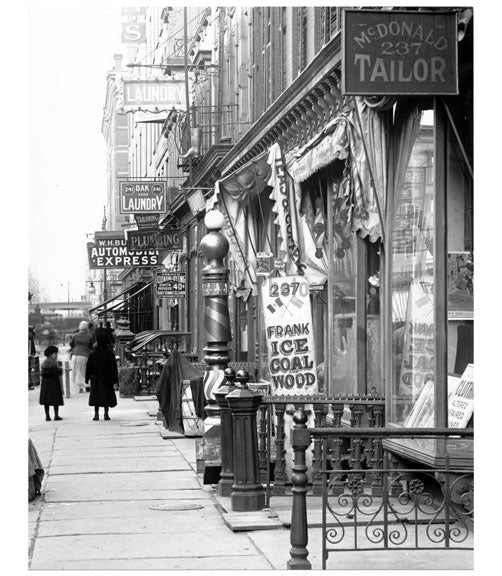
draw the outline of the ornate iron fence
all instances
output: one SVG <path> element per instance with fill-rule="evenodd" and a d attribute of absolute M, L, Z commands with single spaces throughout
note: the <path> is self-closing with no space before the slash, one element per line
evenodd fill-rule
<path fill-rule="evenodd" d="M 266 486 L 266 501 L 268 506 L 272 495 L 291 495 L 292 482 L 287 476 L 286 451 L 292 450 L 287 438 L 287 424 L 292 425 L 292 415 L 301 406 L 311 417 L 311 423 L 318 427 L 330 429 L 338 429 L 344 427 L 351 429 L 364 426 L 381 428 L 384 424 L 384 398 L 370 395 L 337 395 L 333 396 L 278 397 L 265 396 L 259 409 L 258 420 L 259 452 L 259 463 L 261 480 Z M 337 438 L 330 445 L 330 461 L 333 468 L 341 471 L 358 462 L 367 467 L 372 467 L 378 457 L 369 441 L 350 438 L 342 440 Z M 322 491 L 321 460 L 321 439 L 314 439 L 311 453 L 312 469 L 309 480 L 313 494 L 320 495 Z M 337 478 L 335 483 L 342 484 Z"/>
<path fill-rule="evenodd" d="M 306 428 L 306 413 L 301 406 L 294 416 L 295 425 L 291 436 L 296 458 L 293 465 L 293 501 L 291 525 L 291 558 L 288 563 L 290 568 L 310 569 L 311 565 L 307 558 L 308 527 L 306 495 L 308 490 L 305 452 L 312 441 L 321 441 L 321 464 L 319 472 L 322 478 L 322 568 L 326 570 L 326 562 L 330 553 L 335 551 L 409 549 L 431 550 L 442 549 L 472 550 L 474 510 L 473 499 L 473 470 L 467 467 L 451 466 L 446 442 L 450 437 L 473 438 L 473 429 L 444 429 L 366 428 L 350 429 Z M 444 444 L 443 465 L 432 468 L 397 468 L 391 465 L 391 453 L 386 450 L 386 440 L 397 438 L 430 439 Z M 373 445 L 374 467 L 368 468 L 355 461 L 355 465 L 344 471 L 332 466 L 332 443 L 344 439 L 355 441 L 370 441 Z"/>

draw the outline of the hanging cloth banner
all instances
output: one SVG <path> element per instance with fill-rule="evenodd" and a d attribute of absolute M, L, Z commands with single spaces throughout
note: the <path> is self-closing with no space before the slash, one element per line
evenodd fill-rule
<path fill-rule="evenodd" d="M 272 386 L 272 394 L 277 396 L 294 395 L 312 395 L 318 393 L 318 389 L 312 321 L 308 282 L 301 276 L 291 276 L 265 279 L 261 289 L 268 355 L 269 378 Z"/>
<path fill-rule="evenodd" d="M 286 274 L 304 274 L 305 265 L 301 260 L 299 241 L 299 233 L 298 214 L 293 183 L 287 173 L 280 146 L 276 143 L 269 148 L 268 163 L 271 168 L 271 174 L 267 184 L 272 188 L 269 198 L 273 201 L 272 211 L 277 215 L 274 222 L 279 228 L 279 257 L 286 263 Z"/>

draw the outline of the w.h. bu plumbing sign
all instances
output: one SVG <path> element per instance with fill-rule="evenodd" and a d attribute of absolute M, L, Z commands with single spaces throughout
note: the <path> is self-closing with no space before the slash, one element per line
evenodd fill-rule
<path fill-rule="evenodd" d="M 455 12 L 355 10 L 344 9 L 342 32 L 343 59 L 342 68 L 342 93 L 357 95 L 453 95 L 458 93 L 457 17 Z"/>
<path fill-rule="evenodd" d="M 165 213 L 167 209 L 166 206 L 166 183 L 162 181 L 130 180 L 119 182 L 120 209 L 121 214 L 140 214 Z"/>

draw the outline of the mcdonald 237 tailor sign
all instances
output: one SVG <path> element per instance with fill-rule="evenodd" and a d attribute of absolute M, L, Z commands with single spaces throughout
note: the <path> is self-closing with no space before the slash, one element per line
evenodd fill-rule
<path fill-rule="evenodd" d="M 357 10 L 345 9 L 342 28 L 343 40 L 342 94 L 358 95 L 458 95 L 457 21 L 455 12 Z"/>
<path fill-rule="evenodd" d="M 121 181 L 119 190 L 120 196 L 120 212 L 123 214 L 133 214 L 166 213 L 166 187 L 165 182 L 159 181 L 130 180 L 128 181 Z"/>

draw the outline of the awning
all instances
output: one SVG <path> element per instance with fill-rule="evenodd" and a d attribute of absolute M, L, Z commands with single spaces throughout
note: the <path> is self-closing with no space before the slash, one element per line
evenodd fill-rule
<path fill-rule="evenodd" d="M 138 295 L 152 285 L 153 281 L 148 282 L 150 283 L 144 284 L 139 282 L 128 288 L 122 292 L 103 302 L 94 307 L 89 309 L 89 312 L 99 316 L 100 315 L 114 311 L 121 311 L 129 301 L 129 300 Z"/>

